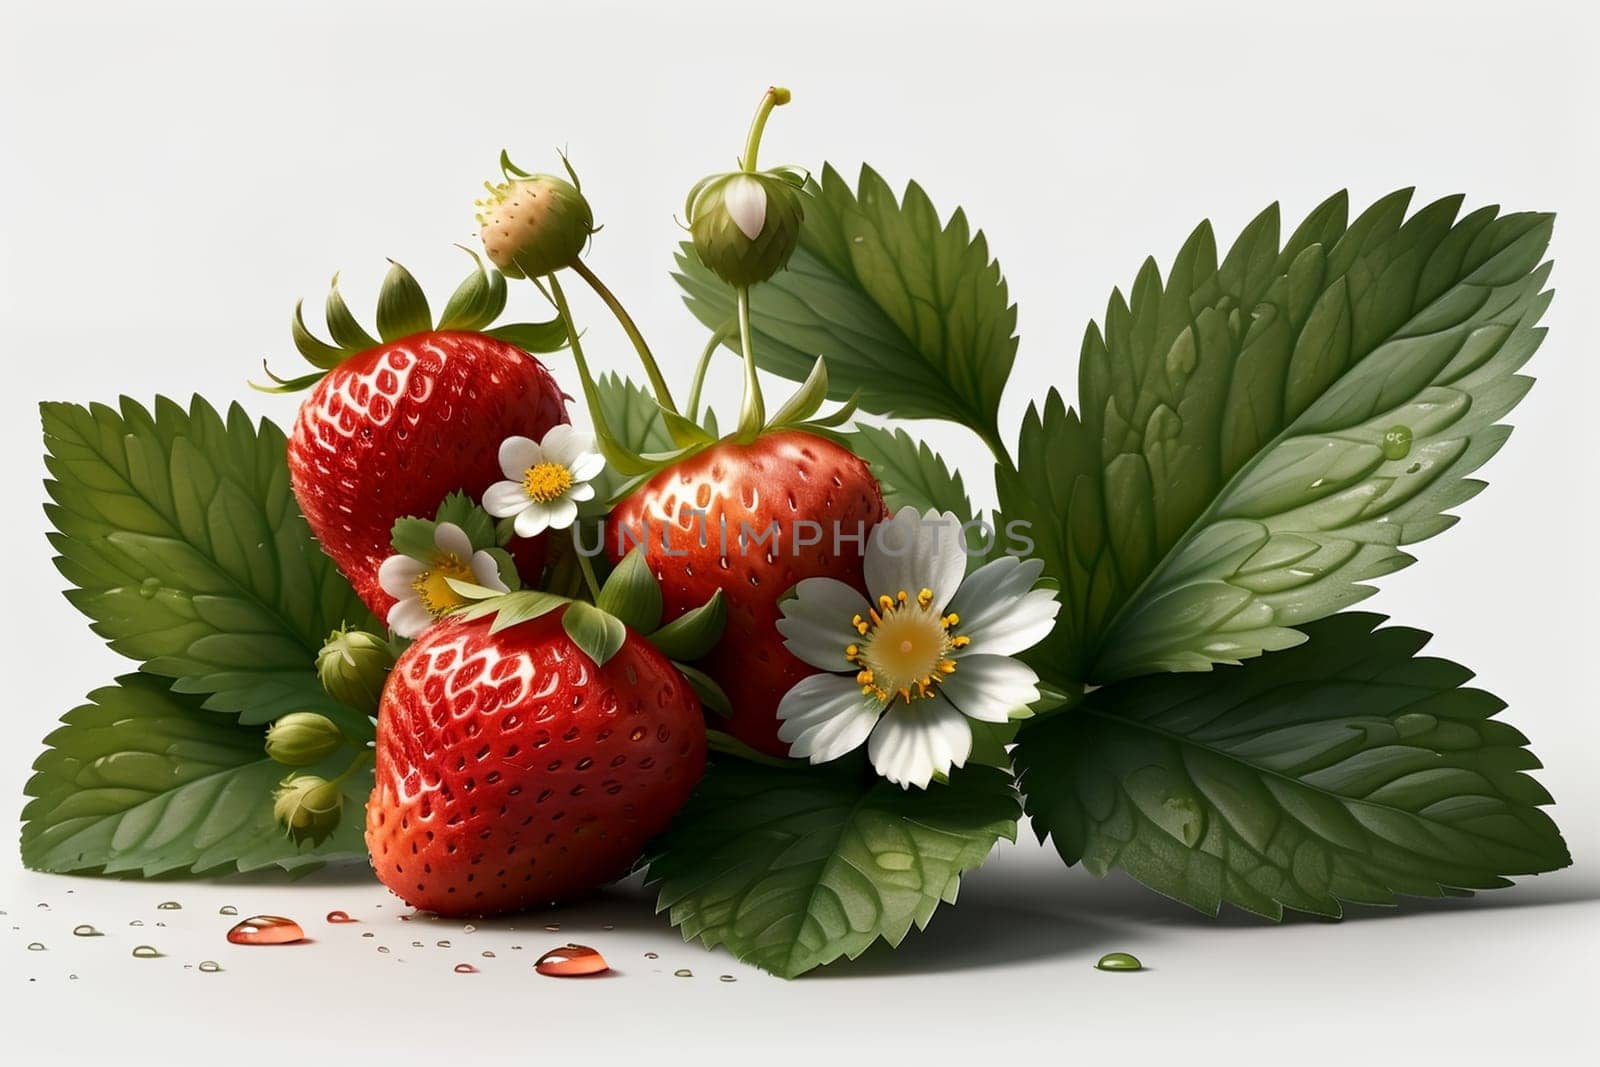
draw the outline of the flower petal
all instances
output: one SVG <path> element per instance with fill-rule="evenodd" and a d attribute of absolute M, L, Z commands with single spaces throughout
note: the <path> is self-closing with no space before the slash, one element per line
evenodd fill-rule
<path fill-rule="evenodd" d="M 476 584 L 504 593 L 509 592 L 509 588 L 500 576 L 498 560 L 488 551 L 478 551 L 472 556 L 471 567 Z"/>
<path fill-rule="evenodd" d="M 1060 607 L 1053 590 L 1032 588 L 1043 569 L 1043 561 L 1004 557 L 982 566 L 966 577 L 948 608 L 961 618 L 956 630 L 972 639 L 966 654 L 990 653 L 1000 655 L 1014 655 L 1032 647 L 1049 634 Z"/>
<path fill-rule="evenodd" d="M 739 175 L 728 180 L 723 187 L 723 204 L 729 215 L 746 238 L 753 241 L 760 235 L 765 225 L 767 209 L 767 193 L 762 183 L 756 179 L 745 175 Z"/>
<path fill-rule="evenodd" d="M 391 630 L 399 636 L 409 638 L 417 637 L 433 622 L 433 618 L 417 597 L 413 596 L 399 601 L 391 607 L 386 620 Z"/>
<path fill-rule="evenodd" d="M 381 588 L 392 597 L 403 598 L 413 594 L 412 585 L 425 568 L 424 564 L 408 556 L 396 554 L 386 558 L 379 568 L 378 577 Z"/>
<path fill-rule="evenodd" d="M 958 661 L 954 672 L 944 677 L 941 688 L 944 696 L 966 716 L 983 722 L 1004 723 L 1016 712 L 1039 698 L 1038 678 L 1034 671 L 1017 660 L 998 655 L 978 654 L 962 656 Z"/>
<path fill-rule="evenodd" d="M 571 526 L 577 517 L 577 504 L 568 497 L 565 496 L 548 504 L 548 528 L 554 530 L 564 529 Z"/>
<path fill-rule="evenodd" d="M 575 430 L 569 423 L 558 423 L 547 430 L 540 443 L 544 461 L 566 465 L 572 454 L 570 447 Z"/>
<path fill-rule="evenodd" d="M 844 649 L 859 637 L 850 625 L 855 615 L 865 615 L 869 607 L 864 597 L 848 585 L 835 579 L 815 577 L 802 580 L 795 587 L 795 595 L 780 602 L 781 619 L 776 624 L 790 652 L 809 665 L 833 672 L 855 671 L 855 666 L 845 657 Z"/>
<path fill-rule="evenodd" d="M 868 753 L 875 769 L 887 779 L 905 788 L 913 785 L 925 789 L 934 775 L 948 773 L 951 767 L 963 765 L 971 750 L 972 732 L 967 720 L 947 701 L 938 696 L 909 703 L 897 702 L 889 707 L 873 730 L 868 743 Z"/>
<path fill-rule="evenodd" d="M 550 510 L 548 505 L 530 500 L 525 508 L 517 514 L 514 523 L 514 532 L 518 537 L 529 538 L 539 535 L 548 527 L 550 519 Z"/>
<path fill-rule="evenodd" d="M 567 467 L 570 471 L 578 460 L 595 452 L 595 437 L 588 432 L 567 427 L 571 431 L 554 446 L 546 449 L 548 459 Z"/>
<path fill-rule="evenodd" d="M 893 595 L 902 590 L 914 597 L 922 587 L 934 592 L 933 609 L 941 612 L 960 587 L 966 564 L 960 536 L 960 520 L 953 513 L 929 511 L 924 516 L 908 505 L 873 529 L 864 557 L 865 575 L 871 596 Z"/>
<path fill-rule="evenodd" d="M 836 759 L 859 747 L 868 737 L 882 710 L 882 704 L 865 696 L 851 679 L 831 674 L 815 674 L 802 679 L 783 696 L 776 715 L 782 722 L 778 738 L 789 743 L 791 756 L 821 763 Z"/>
<path fill-rule="evenodd" d="M 566 494 L 566 499 L 576 502 L 585 502 L 594 498 L 596 491 L 593 485 L 586 483 L 580 483 L 573 486 Z"/>
<path fill-rule="evenodd" d="M 530 500 L 522 483 L 518 481 L 501 481 L 492 484 L 485 492 L 482 501 L 484 509 L 492 516 L 498 518 L 506 518 L 517 514 L 527 506 Z"/>
<path fill-rule="evenodd" d="M 522 436 L 512 436 L 505 439 L 499 448 L 498 457 L 502 471 L 506 478 L 520 483 L 529 468 L 541 462 L 543 455 L 540 445 L 529 438 Z"/>
<path fill-rule="evenodd" d="M 574 457 L 567 467 L 575 482 L 586 482 L 596 477 L 605 467 L 606 463 L 603 455 L 597 452 L 586 451 Z"/>
<path fill-rule="evenodd" d="M 464 561 L 470 558 L 473 552 L 473 547 L 468 536 L 462 528 L 454 523 L 444 522 L 436 525 L 434 540 L 437 548 L 454 556 L 458 559 Z"/>

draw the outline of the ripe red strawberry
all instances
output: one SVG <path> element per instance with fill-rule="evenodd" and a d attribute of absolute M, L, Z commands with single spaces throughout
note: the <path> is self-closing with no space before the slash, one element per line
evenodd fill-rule
<path fill-rule="evenodd" d="M 378 716 L 375 787 L 367 807 L 366 841 L 377 877 L 409 905 L 449 915 L 491 914 L 570 899 L 625 874 L 648 839 L 664 829 L 705 769 L 706 740 L 698 697 L 666 657 L 631 629 L 620 649 L 600 667 L 567 635 L 563 607 L 491 633 L 492 618 L 447 618 L 429 628 L 397 661 L 384 691 Z"/>
<path fill-rule="evenodd" d="M 445 328 L 435 329 L 415 282 L 397 265 L 385 282 L 378 317 L 382 343 L 363 334 L 335 295 L 330 301 L 329 327 L 346 348 L 337 349 L 312 339 L 296 316 L 296 345 L 326 373 L 279 384 L 286 389 L 316 383 L 298 413 L 287 447 L 293 492 L 315 536 L 367 605 L 382 619 L 394 601 L 377 583 L 378 567 L 391 552 L 390 533 L 396 518 L 433 515 L 446 494 L 459 489 L 476 498 L 502 476 L 496 453 L 504 439 L 517 434 L 538 440 L 553 425 L 568 421 L 564 395 L 546 368 L 520 346 L 479 330 L 504 306 L 504 281 L 494 285 L 481 269 L 461 289 L 480 281 L 487 289 L 477 307 L 445 311 Z M 410 315 L 397 315 L 393 307 L 410 300 Z M 529 548 L 523 554 L 542 558 L 542 549 Z M 527 332 L 508 334 L 527 344 Z"/>
<path fill-rule="evenodd" d="M 614 562 L 632 548 L 639 533 L 648 531 L 644 556 L 662 588 L 665 619 L 672 619 L 701 604 L 720 588 L 726 601 L 727 623 L 721 642 L 699 663 L 727 694 L 734 714 L 720 726 L 747 744 L 772 755 L 787 755 L 787 746 L 778 739 L 777 705 L 786 691 L 814 670 L 788 652 L 777 629 L 779 599 L 801 579 L 828 576 L 861 588 L 864 539 L 850 540 L 886 515 L 880 488 L 864 461 L 826 438 L 793 429 L 764 433 L 748 445 L 727 439 L 657 473 L 613 510 L 606 546 Z M 740 546 L 740 534 L 746 527 L 760 537 L 777 523 L 779 540 Z M 797 549 L 797 531 L 809 541 L 817 528 L 796 526 L 799 519 L 820 525 L 820 542 Z M 727 529 L 727 550 L 724 554 L 721 530 Z"/>

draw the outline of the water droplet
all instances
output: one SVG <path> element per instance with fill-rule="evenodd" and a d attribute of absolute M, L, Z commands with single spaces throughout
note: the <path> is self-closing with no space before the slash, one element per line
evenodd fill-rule
<path fill-rule="evenodd" d="M 150 958 L 158 958 L 162 955 L 155 947 L 148 945 L 140 945 L 133 948 L 131 955 L 135 958 L 147 959 Z"/>
<path fill-rule="evenodd" d="M 460 974 L 472 974 L 479 973 L 478 968 L 469 963 L 461 963 L 454 966 L 454 972 Z"/>
<path fill-rule="evenodd" d="M 333 910 L 326 914 L 326 922 L 333 924 L 346 924 L 358 922 L 359 921 L 353 918 L 344 910 Z"/>
<path fill-rule="evenodd" d="M 364 938 L 375 938 L 375 933 L 371 931 L 366 931 L 368 932 L 363 932 L 361 936 Z"/>
<path fill-rule="evenodd" d="M 719 982 L 730 983 L 737 981 L 734 975 L 724 974 L 719 976 Z"/>
<path fill-rule="evenodd" d="M 419 940 L 415 940 L 411 942 L 411 946 L 419 948 L 424 947 L 424 943 Z"/>
<path fill-rule="evenodd" d="M 1137 971 L 1142 969 L 1142 963 L 1137 957 L 1125 952 L 1112 952 L 1104 955 L 1095 964 L 1096 968 L 1105 971 Z"/>
<path fill-rule="evenodd" d="M 158 578 L 152 577 L 148 577 L 142 581 L 139 587 L 139 595 L 145 599 L 152 599 L 161 588 L 161 584 Z"/>
<path fill-rule="evenodd" d="M 237 908 L 230 905 L 219 907 L 218 915 L 233 916 L 238 914 Z"/>
<path fill-rule="evenodd" d="M 515 951 L 520 951 L 524 947 L 520 945 L 512 945 L 511 949 Z"/>
<path fill-rule="evenodd" d="M 603 930 L 610 931 L 615 929 L 615 924 L 603 924 Z"/>
<path fill-rule="evenodd" d="M 692 970 L 684 967 L 674 971 L 674 976 L 682 978 L 692 978 L 693 976 Z"/>
<path fill-rule="evenodd" d="M 495 958 L 495 953 L 491 950 L 484 950 L 481 954 L 482 957 L 487 958 Z"/>
<path fill-rule="evenodd" d="M 1386 459 L 1393 460 L 1399 460 L 1405 458 L 1411 450 L 1413 439 L 1413 432 L 1409 426 L 1402 424 L 1396 424 L 1384 432 L 1381 443 L 1381 449 Z"/>
<path fill-rule="evenodd" d="M 72 932 L 75 936 L 82 937 L 92 937 L 103 936 L 102 932 L 92 925 L 88 924 L 81 924 L 74 927 Z"/>
<path fill-rule="evenodd" d="M 72 973 L 68 975 L 69 981 L 76 981 L 80 978 L 76 973 Z"/>
<path fill-rule="evenodd" d="M 32 942 L 27 945 L 27 949 L 30 951 L 45 951 L 46 949 L 45 945 L 40 942 Z"/>
<path fill-rule="evenodd" d="M 874 858 L 878 866 L 885 870 L 892 871 L 906 871 L 911 869 L 915 861 L 914 857 L 909 853 L 901 851 L 889 851 L 876 854 Z"/>
<path fill-rule="evenodd" d="M 45 902 L 40 902 L 37 904 L 37 908 L 45 910 L 50 910 L 50 905 Z"/>
<path fill-rule="evenodd" d="M 547 923 L 544 927 L 545 930 L 551 932 L 558 932 L 561 928 L 560 923 Z"/>
<path fill-rule="evenodd" d="M 443 948 L 447 948 L 451 947 L 451 941 L 447 939 L 442 939 L 437 942 L 437 947 Z"/>
<path fill-rule="evenodd" d="M 643 955 L 647 959 L 656 960 L 654 959 L 659 959 L 659 954 L 655 952 L 647 952 Z"/>
<path fill-rule="evenodd" d="M 477 927 L 470 923 L 468 923 L 463 926 L 463 933 L 472 933 L 476 931 Z"/>
<path fill-rule="evenodd" d="M 157 921 L 154 925 L 157 927 L 166 927 L 166 923 L 162 921 Z"/>
<path fill-rule="evenodd" d="M 249 945 L 272 945 L 296 942 L 305 939 L 304 931 L 297 922 L 280 916 L 258 915 L 242 920 L 228 931 L 227 940 L 231 943 Z"/>
<path fill-rule="evenodd" d="M 218 963 L 211 960 L 206 960 L 201 962 L 198 966 L 199 971 L 206 973 L 219 973 L 222 969 Z"/>
<path fill-rule="evenodd" d="M 129 922 L 129 926 L 141 927 L 144 925 L 143 921 L 136 919 Z"/>
<path fill-rule="evenodd" d="M 865 239 L 864 235 L 852 235 L 852 243 L 856 244 L 860 244 L 864 243 Z"/>
<path fill-rule="evenodd" d="M 378 946 L 377 952 L 381 954 L 386 954 L 390 953 L 390 949 L 386 946 Z"/>
<path fill-rule="evenodd" d="M 176 901 L 165 901 L 157 905 L 157 910 L 182 910 L 182 905 Z"/>
<path fill-rule="evenodd" d="M 536 961 L 535 970 L 542 975 L 556 977 L 584 976 L 598 974 L 609 970 L 609 966 L 602 955 L 593 948 L 575 944 L 570 944 L 546 952 Z"/>

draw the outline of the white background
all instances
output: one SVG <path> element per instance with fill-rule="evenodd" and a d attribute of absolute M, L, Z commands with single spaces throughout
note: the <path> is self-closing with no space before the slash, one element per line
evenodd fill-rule
<path fill-rule="evenodd" d="M 680 380 L 703 340 L 667 277 L 684 190 L 734 158 L 759 91 L 776 80 L 796 92 L 768 129 L 765 161 L 872 163 L 896 184 L 915 176 L 946 211 L 960 203 L 986 231 L 1020 305 L 1021 355 L 1003 413 L 1009 427 L 1050 383 L 1069 392 L 1082 328 L 1152 252 L 1165 264 L 1197 219 L 1209 215 L 1224 240 L 1274 197 L 1294 219 L 1342 185 L 1359 206 L 1396 187 L 1559 213 L 1550 337 L 1530 369 L 1542 380 L 1513 416 L 1519 431 L 1484 473 L 1492 486 L 1367 605 L 1438 633 L 1431 650 L 1473 666 L 1535 743 L 1577 866 L 1480 900 L 1362 913 L 1343 924 L 1206 920 L 1116 878 L 1099 884 L 1031 844 L 1003 852 L 907 947 L 786 984 L 681 942 L 626 888 L 566 914 L 462 934 L 457 924 L 398 923 L 397 905 L 361 870 L 288 886 L 264 880 L 160 885 L 33 876 L 0 854 L 0 1047 L 64 1062 L 111 1054 L 138 1061 L 284 1061 L 293 1054 L 387 1048 L 414 1059 L 569 1056 L 706 1061 L 736 1048 L 768 1062 L 881 1057 L 890 1050 L 1029 1055 L 1399 1061 L 1448 1047 L 1470 1060 L 1530 1049 L 1572 1053 L 1589 1029 L 1600 904 L 1594 544 L 1596 288 L 1600 275 L 1594 21 L 1579 3 L 1104 4 L 1081 16 L 1064 4 L 674 3 L 6 3 L 0 61 L 4 511 L 0 525 L 7 690 L 0 722 L 0 794 L 14 811 L 40 736 L 87 691 L 123 669 L 61 598 L 44 539 L 36 401 L 203 392 L 288 422 L 296 401 L 246 393 L 263 357 L 293 370 L 286 316 L 341 269 L 354 307 L 367 309 L 387 255 L 405 261 L 441 297 L 467 263 L 450 243 L 473 240 L 470 203 L 503 145 L 526 167 L 548 170 L 567 146 L 603 224 L 590 261 L 622 294 Z M 316 941 L 291 950 L 228 949 L 220 905 L 302 916 Z M 568 937 L 600 946 L 622 973 L 599 983 L 536 979 L 530 957 Z M 579 304 L 599 363 L 630 367 L 623 338 L 589 298 Z M 1091 961 L 1112 948 L 1138 952 L 1154 969 L 1133 977 L 1094 972 Z M 954 457 L 978 458 L 962 431 L 929 425 L 925 434 Z M 346 907 L 363 925 L 329 929 L 319 916 Z M 727 363 L 712 389 L 731 404 L 738 379 Z M 149 962 L 128 956 L 140 940 L 168 953 Z M 108 936 L 74 940 L 76 922 L 95 922 Z M 221 975 L 184 969 L 206 957 L 224 962 Z M 972 462 L 968 482 L 987 497 L 988 475 Z"/>

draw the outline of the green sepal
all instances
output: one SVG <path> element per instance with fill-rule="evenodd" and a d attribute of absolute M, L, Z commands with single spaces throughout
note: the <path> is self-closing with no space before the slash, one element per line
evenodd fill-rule
<path fill-rule="evenodd" d="M 818 412 L 826 398 L 828 390 L 828 376 L 824 358 L 818 356 L 809 374 L 799 389 L 794 392 L 768 422 L 769 427 L 793 426 L 802 423 Z"/>
<path fill-rule="evenodd" d="M 493 559 L 496 565 L 496 570 L 502 582 L 510 591 L 516 591 L 520 589 L 522 584 L 521 577 L 517 570 L 515 561 L 509 552 L 504 548 L 496 546 L 488 548 L 476 550 L 485 552 Z"/>
<path fill-rule="evenodd" d="M 448 300 L 439 320 L 439 330 L 477 331 L 486 327 L 497 318 L 504 309 L 507 294 L 504 276 L 497 270 L 485 271 L 480 257 L 470 249 L 461 246 L 474 261 L 475 270 L 465 278 Z"/>
<path fill-rule="evenodd" d="M 392 260 L 391 266 L 380 288 L 376 316 L 376 322 L 380 337 L 386 343 L 433 329 L 432 319 L 425 294 L 410 272 Z"/>
<path fill-rule="evenodd" d="M 445 579 L 451 590 L 472 602 L 454 611 L 453 616 L 470 622 L 492 617 L 490 633 L 498 633 L 510 627 L 536 619 L 556 609 L 574 603 L 569 598 L 538 590 L 522 590 L 504 594 L 475 584 L 454 579 Z"/>
<path fill-rule="evenodd" d="M 527 352 L 545 354 L 559 351 L 568 346 L 568 333 L 560 318 L 556 317 L 550 320 L 539 322 L 509 324 L 480 331 L 486 335 L 510 343 Z"/>
<path fill-rule="evenodd" d="M 731 718 L 733 710 L 731 702 L 718 683 L 704 672 L 680 662 L 674 661 L 674 667 L 683 675 L 697 695 L 707 711 L 719 718 Z"/>
<path fill-rule="evenodd" d="M 563 628 L 571 640 L 598 666 L 603 666 L 620 650 L 627 639 L 627 628 L 621 620 L 600 608 L 582 601 L 573 601 L 568 606 L 562 620 Z"/>
<path fill-rule="evenodd" d="M 339 274 L 334 274 L 325 305 L 325 317 L 329 332 L 335 344 L 348 353 L 363 351 L 378 346 L 379 342 L 365 331 L 350 311 L 339 290 Z"/>
<path fill-rule="evenodd" d="M 264 385 L 253 382 L 247 383 L 256 391 L 269 394 L 286 394 L 300 391 L 313 385 L 324 377 L 326 372 L 321 370 L 302 376 L 290 379 L 284 379 L 272 372 L 264 360 L 263 371 L 274 384 Z"/>
<path fill-rule="evenodd" d="M 678 661 L 696 660 L 707 654 L 721 638 L 726 624 L 726 607 L 722 591 L 719 589 L 703 604 L 650 633 L 647 640 L 671 659 Z M 635 548 L 630 556 L 638 552 Z"/>
<path fill-rule="evenodd" d="M 707 445 L 714 442 L 714 436 L 698 423 L 678 412 L 670 412 L 662 408 L 662 420 L 675 444 L 682 448 Z"/>
<path fill-rule="evenodd" d="M 663 599 L 659 583 L 651 572 L 642 551 L 636 547 L 628 553 L 607 578 L 595 602 L 595 606 L 643 633 L 653 630 L 659 625 L 663 608 Z"/>
<path fill-rule="evenodd" d="M 305 325 L 303 314 L 303 299 L 296 302 L 291 328 L 292 340 L 297 350 L 309 363 L 323 370 L 331 369 L 350 355 L 346 350 L 326 343 L 315 337 Z"/>

